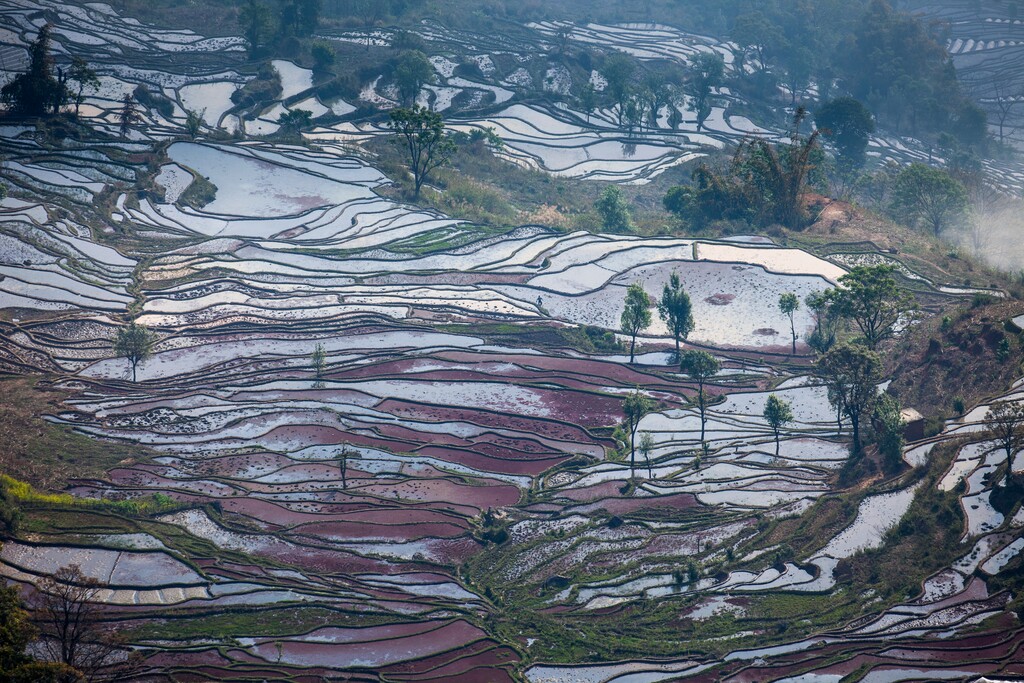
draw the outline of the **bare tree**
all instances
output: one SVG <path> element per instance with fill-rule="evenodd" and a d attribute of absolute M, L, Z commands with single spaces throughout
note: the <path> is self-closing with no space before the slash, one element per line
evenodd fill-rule
<path fill-rule="evenodd" d="M 1024 102 L 1024 87 L 1015 83 L 1008 83 L 1005 79 L 1005 75 L 997 74 L 990 71 L 985 71 L 966 83 L 977 101 L 988 106 L 997 127 L 1000 143 L 1005 142 L 1006 129 L 1015 130 L 1016 126 L 1010 125 L 1014 110 Z"/>
<path fill-rule="evenodd" d="M 128 654 L 107 623 L 103 622 L 102 607 L 98 601 L 101 584 L 95 579 L 85 576 L 78 565 L 72 564 L 61 568 L 38 584 L 40 598 L 34 617 L 40 636 L 41 651 L 49 661 L 63 664 L 80 672 L 86 681 L 93 683 L 133 680 L 140 663 L 138 656 Z"/>
<path fill-rule="evenodd" d="M 1024 448 L 1024 404 L 1017 403 L 1012 401 L 997 401 L 991 405 L 985 417 L 986 431 L 987 438 L 995 442 L 998 448 L 1005 451 L 1007 458 L 1007 472 L 1006 477 L 1008 482 L 1012 468 L 1014 455 Z"/>

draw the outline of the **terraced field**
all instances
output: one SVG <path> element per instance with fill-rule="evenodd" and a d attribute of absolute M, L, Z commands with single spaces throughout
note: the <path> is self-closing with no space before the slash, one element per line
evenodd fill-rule
<path fill-rule="evenodd" d="M 0 574 L 26 587 L 71 562 L 102 583 L 107 616 L 146 657 L 145 680 L 617 681 L 706 680 L 892 681 L 1024 674 L 1024 634 L 999 581 L 1020 572 L 1024 510 L 995 505 L 1006 458 L 978 437 L 982 405 L 904 454 L 912 469 L 877 492 L 841 499 L 848 508 L 809 545 L 775 538 L 790 525 L 827 517 L 838 500 L 830 483 L 847 458 L 847 426 L 837 426 L 824 389 L 808 380 L 811 353 L 802 345 L 790 356 L 787 320 L 775 307 L 781 292 L 809 295 L 832 286 L 854 262 L 896 258 L 839 245 L 812 254 L 758 237 L 711 240 L 559 232 L 536 224 L 504 232 L 394 201 L 377 191 L 390 182 L 359 143 L 381 133 L 378 123 L 353 118 L 354 103 L 316 101 L 309 71 L 282 60 L 280 102 L 246 122 L 229 98 L 241 76 L 242 41 L 142 26 L 105 5 L 3 1 L 0 14 L 11 60 L 47 18 L 62 49 L 87 54 L 103 77 L 82 111 L 109 138 L 43 147 L 29 128 L 3 129 L 4 176 L 11 194 L 0 206 L 0 367 L 15 374 L 47 373 L 47 383 L 71 396 L 48 420 L 94 438 L 144 446 L 153 455 L 124 461 L 101 479 L 77 479 L 70 490 L 77 497 L 141 500 L 158 493 L 174 500 L 168 511 L 138 520 L 96 507 L 50 509 L 42 525 L 0 549 Z M 511 160 L 567 176 L 636 182 L 745 134 L 775 135 L 720 106 L 700 133 L 693 122 L 630 133 L 618 129 L 616 112 L 580 113 L 518 100 L 515 79 L 460 83 L 439 49 L 433 62 L 445 80 L 431 89 L 430 103 L 477 97 L 477 112 L 458 112 L 456 127 L 494 126 Z M 584 350 L 582 327 L 615 330 L 627 285 L 638 281 L 654 295 L 676 271 L 694 300 L 695 329 L 688 344 L 713 351 L 726 366 L 711 388 L 707 453 L 701 454 L 695 388 L 670 361 L 672 342 L 659 324 L 646 331 L 636 364 L 614 351 Z M 889 543 L 908 510 L 951 500 L 964 535 L 954 559 L 905 568 L 912 591 L 853 593 L 844 566 Z M 635 50 L 638 57 L 679 59 L 722 45 L 666 27 L 587 26 L 574 39 Z M 612 430 L 622 419 L 622 398 L 638 386 L 659 403 L 640 425 L 656 445 L 635 470 L 616 453 Z M 135 383 L 127 360 L 113 357 L 110 337 L 130 312 L 160 336 L 153 355 L 139 365 Z M 129 140 L 119 139 L 113 110 L 141 82 L 173 103 L 171 117 L 150 109 Z M 515 45 L 426 25 L 424 37 L 479 59 L 481 73 Z M 286 108 L 313 108 L 319 123 L 303 147 L 260 139 Z M 905 281 L 927 308 L 972 297 L 977 291 L 904 269 Z M 761 412 L 770 390 L 792 401 L 795 417 L 778 452 Z M 244 140 L 183 139 L 184 109 L 202 108 L 209 127 L 246 131 Z M 200 210 L 181 200 L 199 176 L 217 188 Z M 911 143 L 877 140 L 876 155 L 915 158 Z M 558 27 L 539 25 L 521 29 L 540 44 Z M 318 344 L 326 354 L 320 377 L 311 359 Z M 795 317 L 798 333 L 813 325 L 803 309 Z M 363 97 L 383 102 L 390 94 L 368 88 Z"/>

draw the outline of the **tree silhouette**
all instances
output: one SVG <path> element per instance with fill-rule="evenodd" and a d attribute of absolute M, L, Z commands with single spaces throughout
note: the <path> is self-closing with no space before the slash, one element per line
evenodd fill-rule
<path fill-rule="evenodd" d="M 681 371 L 693 379 L 698 385 L 698 391 L 697 398 L 701 422 L 701 444 L 706 448 L 705 438 L 706 420 L 706 409 L 709 401 L 704 388 L 707 381 L 721 371 L 721 364 L 716 358 L 707 352 L 694 350 L 683 354 L 680 363 Z"/>
<path fill-rule="evenodd" d="M 630 438 L 630 467 L 631 479 L 634 475 L 635 466 L 636 434 L 640 422 L 654 407 L 653 401 L 637 389 L 625 398 L 623 406 Z"/>
<path fill-rule="evenodd" d="M 639 332 L 650 325 L 652 321 L 650 298 L 639 283 L 635 283 L 628 286 L 625 302 L 625 306 L 620 318 L 622 332 L 631 338 L 629 363 L 634 363 L 636 338 Z"/>
<path fill-rule="evenodd" d="M 793 420 L 792 403 L 781 399 L 776 394 L 771 394 L 768 398 L 763 412 L 763 416 L 773 430 L 776 448 L 775 453 L 778 458 L 780 451 L 780 429 Z"/>
<path fill-rule="evenodd" d="M 446 133 L 441 115 L 414 104 L 411 108 L 400 108 L 391 110 L 388 127 L 397 134 L 396 141 L 404 147 L 408 157 L 408 165 L 414 181 L 414 197 L 418 198 L 423 184 L 431 172 L 447 163 L 456 150 L 456 145 Z"/>
<path fill-rule="evenodd" d="M 156 336 L 145 327 L 133 322 L 126 326 L 119 328 L 115 334 L 113 346 L 114 353 L 119 357 L 124 357 L 129 361 L 132 372 L 132 382 L 137 381 L 137 365 L 151 355 L 152 348 L 156 341 Z"/>
<path fill-rule="evenodd" d="M 669 282 L 664 286 L 662 295 L 657 305 L 659 316 L 665 323 L 675 342 L 675 359 L 678 360 L 680 356 L 680 342 L 687 339 L 694 326 L 694 320 L 692 314 L 692 304 L 689 296 L 682 286 L 678 275 L 674 270 L 670 276 Z"/>

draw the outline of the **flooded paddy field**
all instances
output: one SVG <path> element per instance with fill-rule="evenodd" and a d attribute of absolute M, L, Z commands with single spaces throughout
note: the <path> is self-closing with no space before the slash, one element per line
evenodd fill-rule
<path fill-rule="evenodd" d="M 908 470 L 882 491 L 839 499 L 834 479 L 848 459 L 849 424 L 838 426 L 825 389 L 809 378 L 813 354 L 802 341 L 791 355 L 788 321 L 776 304 L 784 291 L 804 297 L 834 286 L 860 257 L 899 260 L 896 255 L 811 252 L 761 239 L 642 237 L 529 225 L 508 230 L 478 226 L 397 200 L 382 191 L 391 181 L 359 144 L 383 133 L 380 124 L 352 116 L 354 103 L 318 101 L 309 70 L 279 59 L 280 108 L 243 121 L 230 97 L 249 78 L 240 71 L 244 41 L 144 26 L 105 5 L 45 2 L 59 46 L 89 53 L 103 86 L 86 98 L 87 118 L 113 135 L 117 100 L 143 82 L 173 102 L 173 116 L 151 110 L 128 138 L 43 148 L 28 129 L 6 131 L 1 144 L 9 195 L 0 206 L 0 369 L 15 374 L 46 373 L 46 383 L 68 395 L 45 419 L 93 439 L 147 447 L 148 456 L 123 461 L 99 478 L 76 478 L 68 491 L 80 499 L 148 500 L 158 493 L 172 505 L 140 522 L 102 511 L 53 513 L 46 528 L 2 543 L 0 576 L 27 589 L 69 563 L 102 584 L 98 599 L 146 661 L 142 680 L 590 681 L 744 680 L 838 681 L 853 674 L 878 682 L 1024 674 L 1024 635 L 998 579 L 1021 570 L 1023 513 L 996 508 L 1005 455 L 982 436 L 983 404 L 906 450 Z M 482 82 L 456 77 L 439 53 L 433 63 L 443 78 L 427 96 L 438 109 L 464 91 L 490 99 L 477 111 L 454 111 L 453 128 L 495 128 L 510 161 L 566 177 L 636 183 L 745 135 L 779 136 L 723 106 L 700 129 L 691 117 L 625 136 L 613 111 L 584 113 L 517 100 L 516 78 L 484 67 L 501 45 L 470 44 L 468 36 L 426 23 L 423 37 L 479 59 Z M 643 333 L 635 364 L 620 350 L 584 352 L 573 343 L 582 326 L 616 334 L 626 288 L 636 281 L 656 297 L 675 272 L 693 297 L 696 326 L 686 346 L 710 350 L 726 369 L 708 385 L 707 451 L 702 450 L 695 384 L 679 372 L 668 330 L 658 322 Z M 956 557 L 944 566 L 913 569 L 914 589 L 900 594 L 850 593 L 849 566 L 866 552 L 884 548 L 915 507 L 953 497 L 964 522 Z M 686 60 L 704 50 L 731 56 L 723 43 L 660 25 L 575 26 L 573 40 L 632 50 L 638 58 Z M 640 386 L 657 404 L 639 425 L 654 445 L 634 466 L 617 452 L 614 431 L 623 419 L 622 398 Z M 130 311 L 159 338 L 136 372 L 112 350 L 111 337 Z M 302 146 L 263 138 L 287 108 L 312 108 L 317 124 Z M 930 301 L 970 301 L 976 290 L 906 269 L 905 280 Z M 41 25 L 36 9 L 13 1 L 0 3 L 0 24 L 22 44 Z M 184 110 L 199 108 L 210 128 L 246 131 L 247 139 L 183 139 Z M 784 523 L 824 516 L 840 504 L 846 509 L 803 546 L 781 536 Z M 771 392 L 792 403 L 794 416 L 777 445 L 762 412 Z M 179 200 L 200 176 L 218 188 L 214 199 L 198 209 Z M 872 153 L 908 161 L 927 152 L 875 139 Z M 522 29 L 540 46 L 561 27 L 539 23 Z M 801 337 L 814 323 L 803 308 L 793 322 Z M 390 99 L 371 85 L 365 99 Z M 645 644 L 651 618 L 663 624 Z"/>

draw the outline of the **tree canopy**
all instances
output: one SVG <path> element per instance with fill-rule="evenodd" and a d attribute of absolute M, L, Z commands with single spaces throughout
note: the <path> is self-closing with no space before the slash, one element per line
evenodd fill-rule
<path fill-rule="evenodd" d="M 394 63 L 394 80 L 404 105 L 414 105 L 424 86 L 433 82 L 436 78 L 435 69 L 425 54 L 418 50 L 411 50 L 401 53 Z"/>
<path fill-rule="evenodd" d="M 866 151 L 870 136 L 875 130 L 875 121 L 869 110 L 860 101 L 848 96 L 843 96 L 825 103 L 815 113 L 815 123 L 822 131 L 824 138 L 835 147 L 840 168 L 846 172 L 862 167 L 866 160 Z"/>
<path fill-rule="evenodd" d="M 151 355 L 152 348 L 156 341 L 156 336 L 145 327 L 134 322 L 122 327 L 116 331 L 113 344 L 113 349 L 116 356 L 126 358 L 130 364 L 133 382 L 137 381 L 137 365 Z"/>
<path fill-rule="evenodd" d="M 787 292 L 780 295 L 779 302 L 779 308 L 782 313 L 788 317 L 791 325 L 792 347 L 792 354 L 796 355 L 796 345 L 797 337 L 794 317 L 796 312 L 800 306 L 799 298 L 793 293 Z"/>
<path fill-rule="evenodd" d="M 899 287 L 894 277 L 896 266 L 884 264 L 875 266 L 857 266 L 839 279 L 841 286 L 830 294 L 840 315 L 853 322 L 862 335 L 865 343 L 872 350 L 876 349 L 879 343 L 893 336 L 898 322 L 914 308 L 912 297 Z"/>
<path fill-rule="evenodd" d="M 630 468 L 632 477 L 635 467 L 636 434 L 642 418 L 653 410 L 654 402 L 637 388 L 624 399 L 623 410 L 626 419 L 630 440 Z"/>
<path fill-rule="evenodd" d="M 413 177 L 415 198 L 419 196 L 422 186 L 431 172 L 448 163 L 457 148 L 454 142 L 446 133 L 444 123 L 441 115 L 414 104 L 411 108 L 397 108 L 390 112 L 388 124 L 389 128 L 396 133 L 396 141 L 403 146 L 407 154 L 409 169 Z"/>
<path fill-rule="evenodd" d="M 677 272 L 673 271 L 670 276 L 669 282 L 664 285 L 661 297 L 657 305 L 659 316 L 666 325 L 675 343 L 675 355 L 678 360 L 680 356 L 680 342 L 687 339 L 694 326 L 694 322 L 690 297 L 683 287 Z"/>
<path fill-rule="evenodd" d="M 947 171 L 920 163 L 914 163 L 901 170 L 895 179 L 893 186 L 892 213 L 911 225 L 923 224 L 929 227 L 936 237 L 953 222 L 965 216 L 969 206 L 967 190 L 961 182 L 950 175 Z"/>
<path fill-rule="evenodd" d="M 18 115 L 35 117 L 58 113 L 69 97 L 65 78 L 58 78 L 55 74 L 54 60 L 51 54 L 51 25 L 47 23 L 40 28 L 36 39 L 29 47 L 30 62 L 28 71 L 17 75 L 0 89 L 0 98 L 11 111 Z"/>
<path fill-rule="evenodd" d="M 711 111 L 710 99 L 713 89 L 721 87 L 724 75 L 724 60 L 720 54 L 701 52 L 693 58 L 690 64 L 685 90 L 691 105 L 697 116 L 697 131 L 701 130 Z"/>
<path fill-rule="evenodd" d="M 827 388 L 829 401 L 836 410 L 850 419 L 853 432 L 854 451 L 859 453 L 862 447 L 861 436 L 862 418 L 872 410 L 878 397 L 878 385 L 881 380 L 882 363 L 879 354 L 863 346 L 849 343 L 840 343 L 832 348 L 820 358 L 817 364 L 817 374 Z"/>
<path fill-rule="evenodd" d="M 618 186 L 610 185 L 604 189 L 595 204 L 595 209 L 601 217 L 604 229 L 613 232 L 625 232 L 633 228 L 633 223 L 628 206 Z"/>
<path fill-rule="evenodd" d="M 708 403 L 708 398 L 704 388 L 707 381 L 719 373 L 721 369 L 721 364 L 716 358 L 706 351 L 692 350 L 683 354 L 680 361 L 681 372 L 693 379 L 698 385 L 697 399 L 701 422 L 701 443 L 705 444 L 706 410 Z"/>
<path fill-rule="evenodd" d="M 630 351 L 630 363 L 634 362 L 636 338 L 640 331 L 650 326 L 652 321 L 650 297 L 639 283 L 632 283 L 627 290 L 624 309 L 620 319 L 621 328 L 622 332 L 631 338 Z"/>
<path fill-rule="evenodd" d="M 780 447 L 780 432 L 782 428 L 793 420 L 792 403 L 781 399 L 775 394 L 770 394 L 767 400 L 763 412 L 763 416 L 768 424 L 773 430 L 776 448 L 775 453 L 776 457 L 779 457 Z"/>

